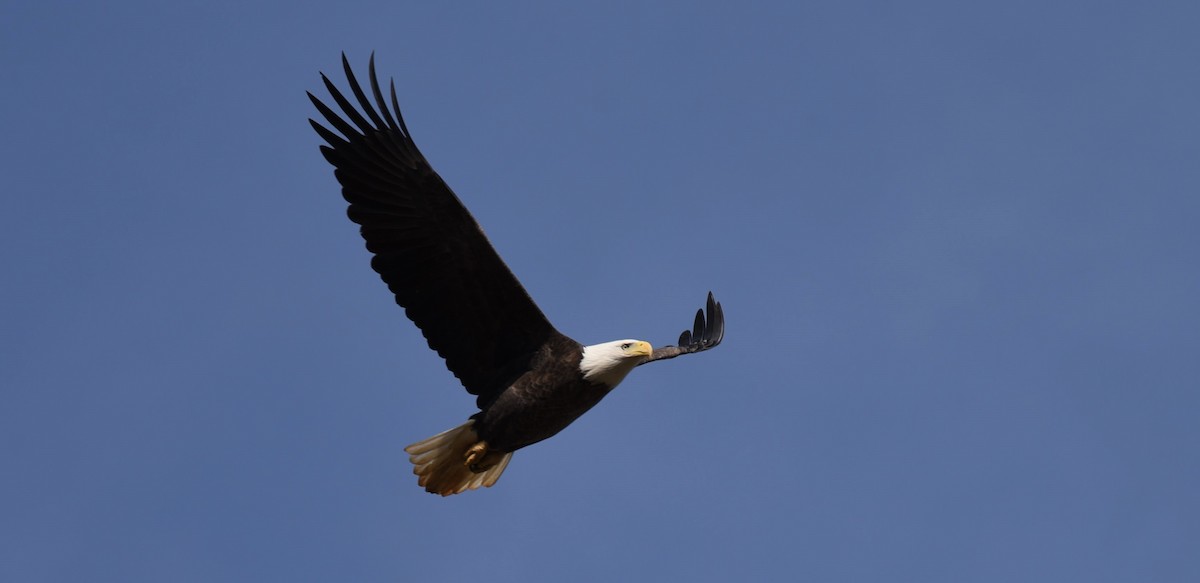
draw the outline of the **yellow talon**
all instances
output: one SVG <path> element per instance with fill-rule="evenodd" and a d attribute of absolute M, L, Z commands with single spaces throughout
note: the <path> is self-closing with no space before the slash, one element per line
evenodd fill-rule
<path fill-rule="evenodd" d="M 464 465 L 474 473 L 478 473 L 483 472 L 492 467 L 493 463 L 483 464 L 487 461 L 488 453 L 488 444 L 484 441 L 480 441 L 469 448 L 466 453 Z"/>

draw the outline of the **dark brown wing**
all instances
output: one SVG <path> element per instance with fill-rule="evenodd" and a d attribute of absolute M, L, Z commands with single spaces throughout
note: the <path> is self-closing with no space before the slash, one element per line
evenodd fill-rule
<path fill-rule="evenodd" d="M 723 311 L 720 303 L 715 301 L 713 294 L 709 292 L 705 309 L 697 311 L 692 329 L 683 331 L 678 340 L 678 346 L 665 346 L 654 349 L 652 355 L 640 364 L 672 358 L 682 355 L 708 350 L 720 344 L 724 334 L 724 322 Z"/>
<path fill-rule="evenodd" d="M 531 355 L 556 332 L 490 244 L 480 227 L 450 188 L 437 175 L 414 144 L 400 114 L 393 81 L 390 111 L 377 82 L 372 54 L 369 71 L 374 104 L 366 97 L 343 53 L 342 59 L 349 86 L 362 110 L 361 114 L 322 73 L 322 80 L 344 118 L 309 93 L 309 98 L 335 132 L 310 119 L 311 125 L 329 145 L 320 147 L 324 156 L 333 166 L 349 206 L 348 217 L 359 225 L 368 250 L 374 255 L 371 263 L 433 349 L 445 359 L 448 368 L 483 407 L 529 367 Z"/>

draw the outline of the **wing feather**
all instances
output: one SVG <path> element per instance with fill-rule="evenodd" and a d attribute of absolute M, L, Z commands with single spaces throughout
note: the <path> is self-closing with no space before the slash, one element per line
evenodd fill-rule
<path fill-rule="evenodd" d="M 413 142 L 400 113 L 394 82 L 390 85 L 391 109 L 387 107 L 376 76 L 373 54 L 369 65 L 370 100 L 343 54 L 343 66 L 350 90 L 362 112 L 322 73 L 322 80 L 340 114 L 309 93 L 310 99 L 329 127 L 310 119 L 311 124 L 326 144 L 320 151 L 333 166 L 348 207 L 347 216 L 356 223 L 372 257 L 371 264 L 427 340 L 429 346 L 445 359 L 447 366 L 483 408 L 530 366 L 531 357 L 556 331 L 498 255 L 468 210 L 428 163 Z"/>
<path fill-rule="evenodd" d="M 709 291 L 705 308 L 698 310 L 694 319 L 692 330 L 683 330 L 678 341 L 678 346 L 665 346 L 654 349 L 650 357 L 640 364 L 673 358 L 682 355 L 708 350 L 720 344 L 724 335 L 724 321 L 723 310 L 720 303 L 715 300 L 713 294 Z"/>

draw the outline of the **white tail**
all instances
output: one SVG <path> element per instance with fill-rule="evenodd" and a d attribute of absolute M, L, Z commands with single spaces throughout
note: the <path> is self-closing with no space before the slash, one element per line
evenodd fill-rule
<path fill-rule="evenodd" d="M 430 492 L 446 496 L 481 487 L 489 487 L 496 483 L 511 459 L 512 453 L 501 454 L 494 452 L 486 458 L 500 457 L 497 461 L 487 469 L 477 473 L 466 467 L 466 457 L 469 449 L 480 441 L 473 427 L 473 420 L 404 448 L 414 466 L 413 473 L 418 476 L 418 484 Z"/>

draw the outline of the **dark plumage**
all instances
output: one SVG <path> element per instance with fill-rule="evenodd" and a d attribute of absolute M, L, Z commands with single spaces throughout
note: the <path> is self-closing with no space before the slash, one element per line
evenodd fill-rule
<path fill-rule="evenodd" d="M 310 98 L 332 130 L 310 119 L 313 127 L 327 143 L 320 151 L 334 167 L 352 221 L 359 224 L 375 269 L 451 372 L 476 399 L 479 411 L 464 425 L 408 447 L 421 486 L 444 495 L 495 483 L 515 450 L 554 435 L 602 399 L 636 365 L 713 348 L 723 340 L 724 320 L 720 304 L 709 293 L 706 310 L 698 311 L 693 328 L 682 333 L 678 345 L 652 350 L 647 342 L 629 340 L 584 347 L 555 329 L 504 263 L 461 201 L 434 171 L 413 142 L 400 113 L 393 82 L 390 87 L 390 109 L 376 79 L 373 55 L 369 67 L 371 98 L 361 89 L 344 54 L 343 65 L 349 86 L 361 112 L 322 73 L 322 80 L 342 116 L 309 93 Z"/>

